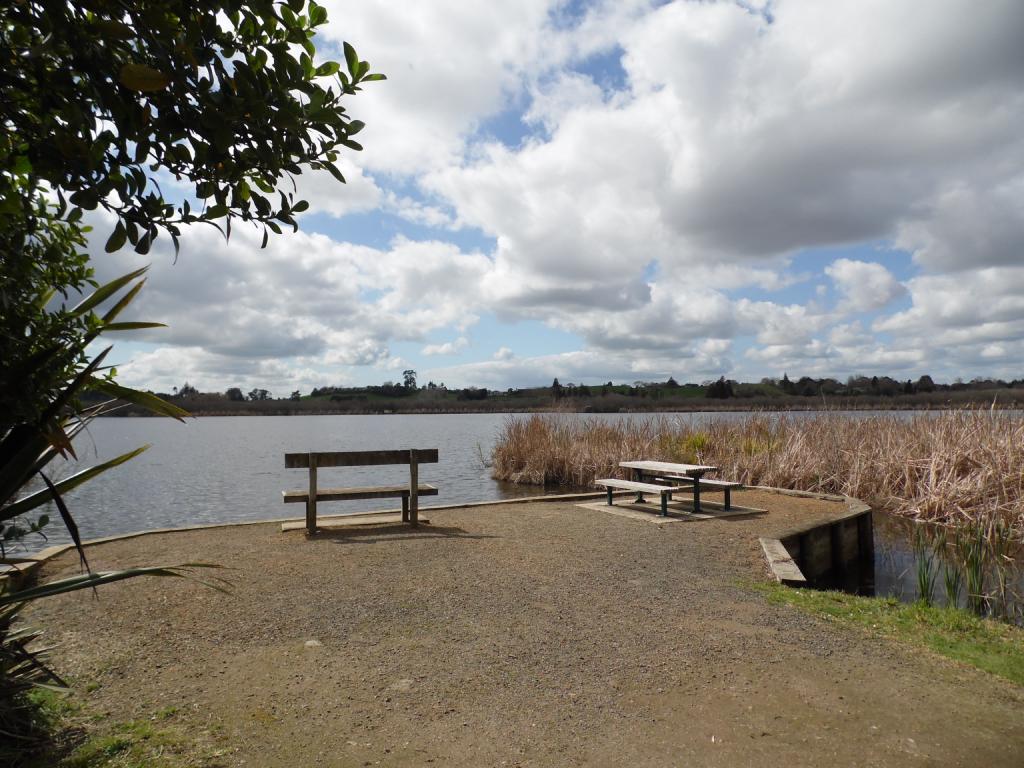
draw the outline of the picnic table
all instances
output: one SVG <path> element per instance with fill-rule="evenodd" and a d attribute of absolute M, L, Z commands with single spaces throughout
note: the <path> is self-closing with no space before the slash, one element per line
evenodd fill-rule
<path fill-rule="evenodd" d="M 693 495 L 693 512 L 700 513 L 700 494 L 701 478 L 705 473 L 718 470 L 716 466 L 687 464 L 645 460 L 638 461 L 624 461 L 619 463 L 619 467 L 631 470 L 632 481 L 639 483 L 654 481 L 667 481 L 675 484 L 682 483 L 692 487 Z M 729 488 L 738 486 L 738 484 L 715 481 L 704 481 L 706 486 L 722 486 L 726 493 L 726 509 L 730 507 Z"/>

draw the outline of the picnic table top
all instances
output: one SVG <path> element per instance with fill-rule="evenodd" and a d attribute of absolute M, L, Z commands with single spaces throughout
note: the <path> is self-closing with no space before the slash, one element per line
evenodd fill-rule
<path fill-rule="evenodd" d="M 659 472 L 668 474 L 691 475 L 717 470 L 716 466 L 674 463 L 657 461 L 642 460 L 638 461 L 624 461 L 619 463 L 620 467 L 650 472 Z"/>

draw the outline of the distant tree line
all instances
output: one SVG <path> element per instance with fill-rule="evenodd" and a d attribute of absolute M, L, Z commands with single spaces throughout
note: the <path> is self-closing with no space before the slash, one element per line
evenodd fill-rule
<path fill-rule="evenodd" d="M 888 376 L 850 376 L 843 382 L 834 378 L 798 377 L 764 378 L 757 382 L 740 382 L 722 376 L 715 380 L 679 383 L 673 376 L 664 381 L 637 381 L 630 383 L 579 384 L 554 379 L 550 386 L 498 389 L 479 387 L 452 388 L 431 381 L 420 387 L 415 370 L 404 370 L 401 382 L 387 381 L 381 384 L 354 387 L 326 386 L 313 388 L 306 396 L 296 389 L 286 396 L 275 397 L 268 389 L 231 387 L 221 393 L 203 393 L 187 382 L 168 393 L 157 393 L 195 413 L 269 413 L 423 411 L 432 412 L 463 411 L 542 410 L 553 407 L 592 411 L 647 410 L 698 410 L 702 408 L 793 408 L 813 407 L 813 397 L 852 407 L 940 407 L 945 403 L 983 402 L 997 397 L 1002 404 L 1024 403 L 1024 379 L 1005 380 L 979 377 L 966 382 L 937 383 L 928 375 L 902 381 Z M 998 391 L 1012 391 L 999 398 Z"/>

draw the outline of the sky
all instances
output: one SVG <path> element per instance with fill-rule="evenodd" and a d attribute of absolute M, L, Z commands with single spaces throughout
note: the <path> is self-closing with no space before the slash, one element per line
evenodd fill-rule
<path fill-rule="evenodd" d="M 129 252 L 101 253 L 110 226 L 98 221 L 93 258 L 102 277 L 150 263 L 149 281 L 132 308 L 133 318 L 163 321 L 169 328 L 115 337 L 120 382 L 163 392 L 187 382 L 204 391 L 265 388 L 278 397 L 324 385 L 351 386 L 402 380 L 402 370 L 416 369 L 419 381 L 497 389 L 550 384 L 716 379 L 887 374 L 899 379 L 1024 378 L 1024 6 L 1020 0 L 860 0 L 581 1 L 363 0 L 358 3 L 326 2 L 330 20 L 318 40 L 321 57 L 338 59 L 345 40 L 389 80 L 371 84 L 348 102 L 348 113 L 368 124 L 358 138 L 366 149 L 343 156 L 344 186 L 323 172 L 296 177 L 300 195 L 311 203 L 299 226 L 260 249 L 261 232 L 237 225 L 228 244 L 209 226 L 187 231 L 176 262 L 168 242 L 159 242 L 145 259 Z"/>

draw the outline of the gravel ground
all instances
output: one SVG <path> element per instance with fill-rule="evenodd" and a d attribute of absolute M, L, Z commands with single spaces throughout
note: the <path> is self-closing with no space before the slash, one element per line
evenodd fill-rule
<path fill-rule="evenodd" d="M 769 509 L 769 515 L 657 525 L 557 502 L 430 511 L 431 525 L 338 531 L 310 539 L 270 524 L 155 535 L 95 546 L 89 552 L 94 569 L 195 561 L 228 565 L 234 593 L 225 595 L 184 580 L 145 579 L 50 600 L 32 610 L 30 619 L 60 645 L 60 670 L 78 681 L 88 710 L 119 720 L 148 718 L 158 711 L 194 738 L 196 754 L 220 750 L 219 764 L 234 766 L 490 765 L 771 766 L 1021 766 L 1024 761 L 1024 691 L 996 678 L 855 630 L 840 628 L 766 601 L 746 585 L 768 577 L 756 536 L 776 533 L 804 520 L 840 514 L 843 505 L 746 490 L 733 503 Z M 75 571 L 75 557 L 65 554 L 47 566 L 44 579 Z"/>

